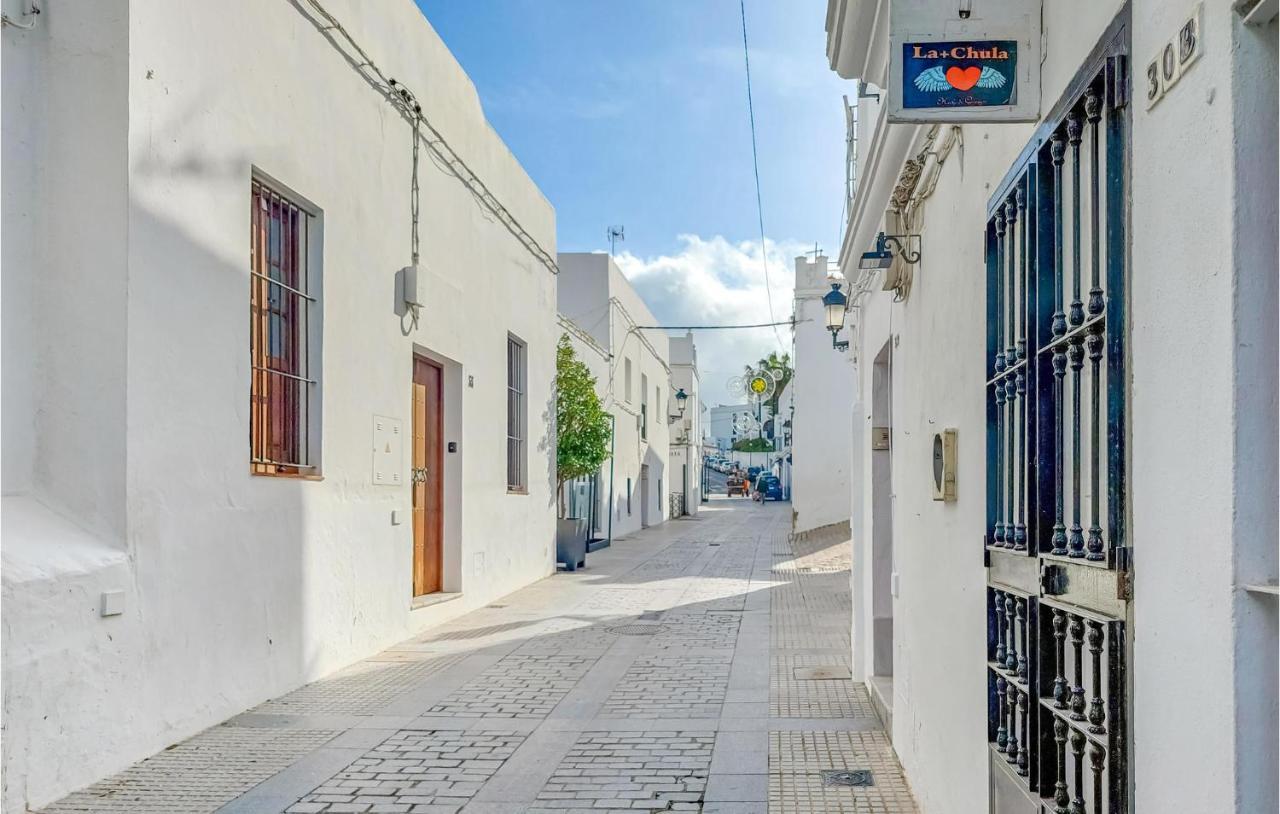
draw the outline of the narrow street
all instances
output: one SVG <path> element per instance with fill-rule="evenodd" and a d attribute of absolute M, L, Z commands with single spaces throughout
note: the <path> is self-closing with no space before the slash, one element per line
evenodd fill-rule
<path fill-rule="evenodd" d="M 334 675 L 250 711 L 45 809 L 50 814 L 77 812 L 377 812 L 551 812 L 575 810 L 746 812 L 914 812 L 913 801 L 863 687 L 849 680 L 849 544 L 834 535 L 788 543 L 790 504 L 713 498 L 698 519 L 680 519 L 632 536 L 589 556 L 587 570 L 554 576 Z M 839 772 L 870 770 L 869 786 L 841 786 Z"/>

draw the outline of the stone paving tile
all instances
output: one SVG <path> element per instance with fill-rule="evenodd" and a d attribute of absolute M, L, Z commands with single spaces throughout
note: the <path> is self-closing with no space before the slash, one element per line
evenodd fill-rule
<path fill-rule="evenodd" d="M 317 713 L 363 715 L 373 715 L 393 700 L 418 686 L 430 676 L 450 667 L 461 660 L 461 656 L 440 656 L 412 662 L 365 661 L 254 708 L 251 712 L 266 714 L 312 714 Z"/>
<path fill-rule="evenodd" d="M 403 730 L 390 737 L 287 809 L 288 814 L 317 814 L 321 812 L 369 812 L 373 814 L 408 814 L 412 812 L 456 812 L 469 802 L 525 739 L 525 734 L 504 730 L 439 730 L 435 731 Z"/>
<path fill-rule="evenodd" d="M 646 655 L 638 658 L 617 683 L 605 702 L 600 716 L 610 718 L 719 718 L 724 700 L 733 655 L 699 655 L 691 651 L 680 655 Z"/>
<path fill-rule="evenodd" d="M 293 729 L 272 729 L 220 726 L 215 727 L 143 761 L 116 775 L 69 796 L 42 810 L 46 814 L 202 814 L 213 811 L 294 762 L 339 734 L 337 730 Z"/>
<path fill-rule="evenodd" d="M 557 575 L 402 643 L 378 656 L 264 705 L 55 805 L 52 814 L 198 814 L 228 803 L 227 812 L 368 812 L 372 814 L 502 814 L 592 811 L 700 811 L 706 814 L 756 814 L 823 811 L 893 814 L 915 810 L 864 688 L 846 679 L 796 679 L 796 667 L 849 666 L 850 593 L 848 539 L 829 529 L 788 539 L 789 507 L 719 499 L 707 503 L 699 521 L 669 521 L 591 555 L 586 571 Z M 870 789 L 823 788 L 823 769 L 871 768 L 877 784 Z"/>
<path fill-rule="evenodd" d="M 874 708 L 865 687 L 846 679 L 796 679 L 796 668 L 827 666 L 839 666 L 848 669 L 850 665 L 849 655 L 839 653 L 826 654 L 774 655 L 771 660 L 769 713 L 771 717 L 810 718 L 875 717 Z"/>
<path fill-rule="evenodd" d="M 587 809 L 595 811 L 702 811 L 715 737 L 714 733 L 673 731 L 636 733 L 590 732 L 583 733 L 543 786 L 529 812 L 539 814 Z"/>
<path fill-rule="evenodd" d="M 821 811 L 839 814 L 914 814 L 917 809 L 887 737 L 883 732 L 786 731 L 770 733 L 769 814 L 816 814 Z M 823 784 L 822 772 L 826 770 L 849 770 L 863 769 L 872 771 L 873 785 L 864 787 L 828 786 Z"/>
<path fill-rule="evenodd" d="M 594 662 L 594 658 L 579 655 L 551 654 L 541 655 L 524 654 L 507 656 L 472 680 L 423 713 L 427 716 L 542 718 L 546 716 L 586 673 Z"/>

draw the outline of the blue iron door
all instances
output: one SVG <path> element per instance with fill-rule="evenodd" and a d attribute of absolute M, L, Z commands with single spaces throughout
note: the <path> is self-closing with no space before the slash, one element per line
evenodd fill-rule
<path fill-rule="evenodd" d="M 992 811 L 1067 814 L 1124 814 L 1130 811 L 1127 732 L 1130 550 L 1125 523 L 1125 319 L 1129 82 L 1127 57 L 1129 30 L 1127 11 L 1114 22 L 991 198 L 985 238 L 988 287 L 987 529 L 984 550 L 987 569 L 989 758 Z"/>

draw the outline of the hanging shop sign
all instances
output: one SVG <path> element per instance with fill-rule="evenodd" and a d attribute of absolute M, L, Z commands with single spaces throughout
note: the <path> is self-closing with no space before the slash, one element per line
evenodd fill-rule
<path fill-rule="evenodd" d="M 1036 0 L 977 0 L 968 4 L 949 0 L 893 0 L 891 8 L 889 120 L 895 122 L 939 122 L 948 123 L 1034 121 L 1039 117 L 1040 87 L 1040 3 Z"/>

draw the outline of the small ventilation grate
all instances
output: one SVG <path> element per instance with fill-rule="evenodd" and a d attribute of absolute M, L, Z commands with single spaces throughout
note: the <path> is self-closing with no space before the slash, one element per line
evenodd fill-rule
<path fill-rule="evenodd" d="M 839 786 L 848 787 L 865 787 L 874 785 L 872 773 L 870 770 L 863 770 L 825 770 L 821 772 L 822 783 L 823 787 Z"/>
<path fill-rule="evenodd" d="M 612 632 L 619 635 L 636 636 L 649 636 L 656 635 L 663 631 L 663 626 L 651 624 L 632 624 L 612 628 Z"/>

